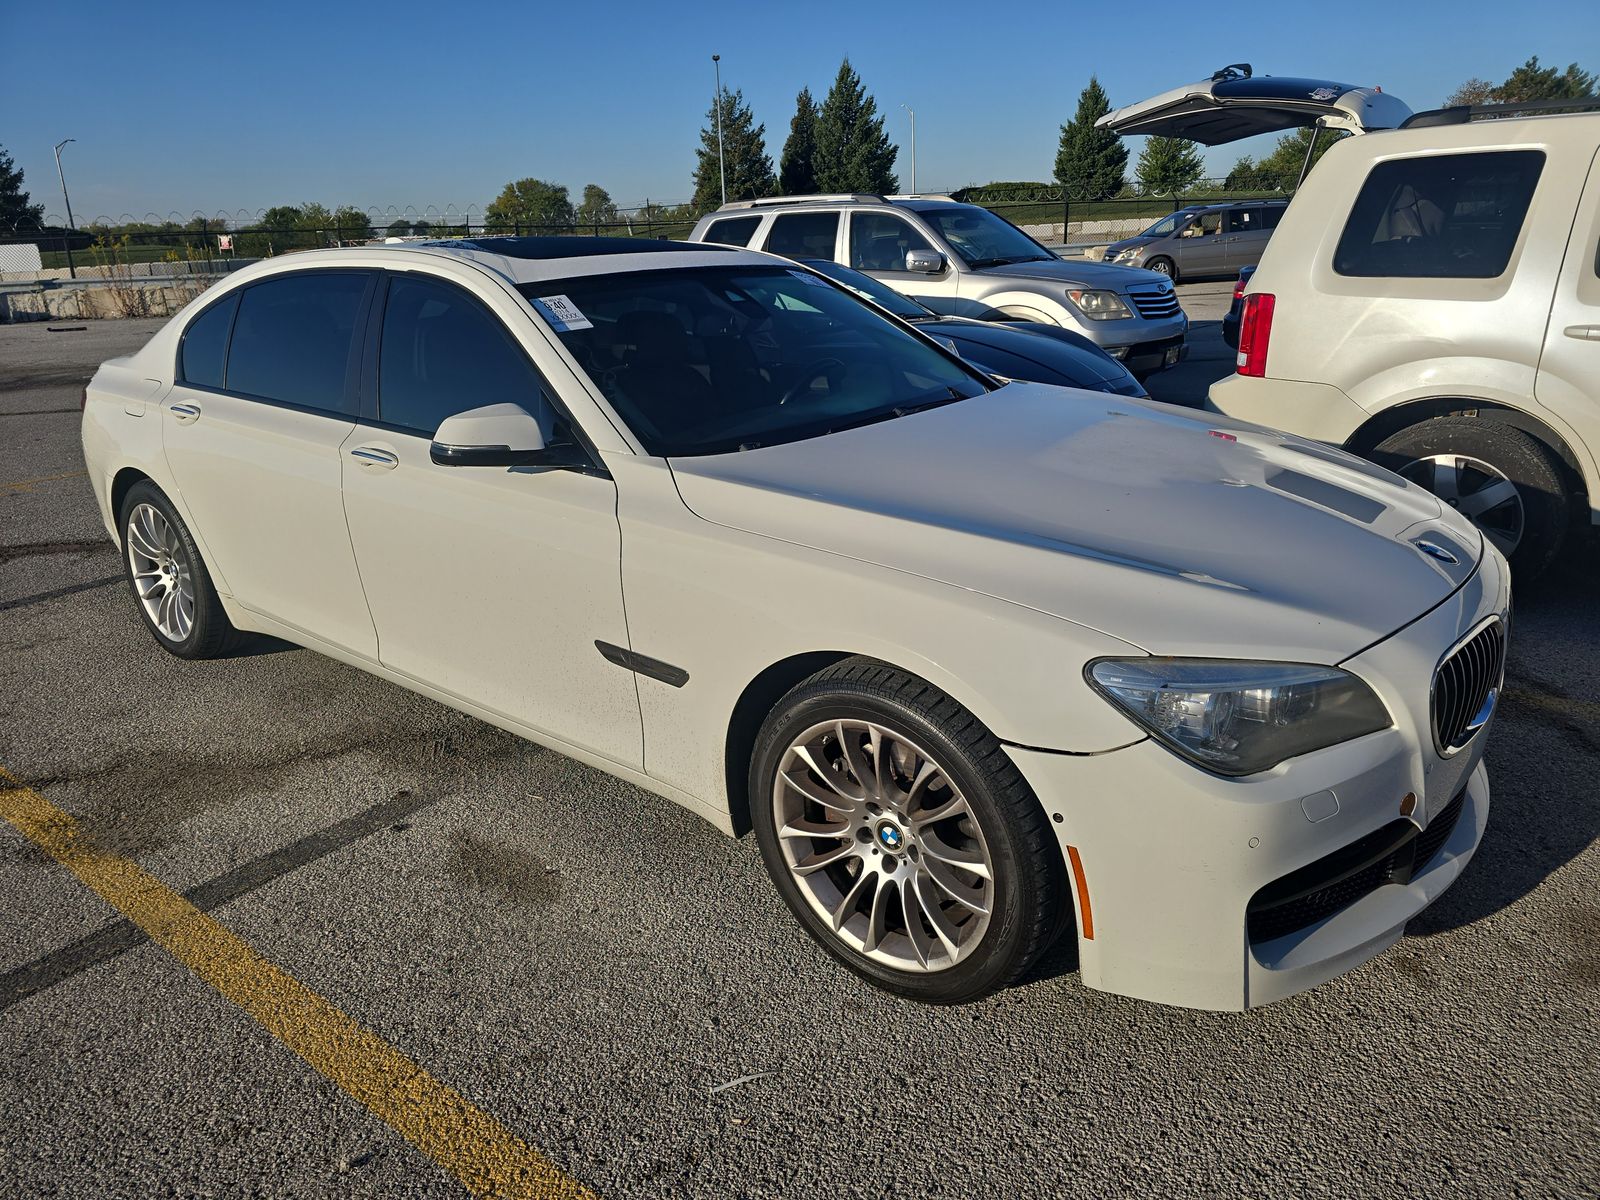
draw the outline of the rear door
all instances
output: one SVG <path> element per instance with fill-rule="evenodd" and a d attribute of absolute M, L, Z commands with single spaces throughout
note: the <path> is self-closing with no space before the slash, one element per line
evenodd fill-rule
<path fill-rule="evenodd" d="M 1248 64 L 1237 64 L 1217 72 L 1211 79 L 1186 85 L 1110 112 L 1095 123 L 1118 133 L 1179 137 L 1214 146 L 1261 134 L 1317 125 L 1359 133 L 1399 127 L 1412 113 L 1408 105 L 1380 89 L 1317 79 L 1263 76 L 1254 78 Z"/>
<path fill-rule="evenodd" d="M 1227 273 L 1229 260 L 1226 242 L 1225 210 L 1215 210 L 1197 214 L 1180 232 L 1174 243 L 1180 278 L 1220 275 Z"/>
<path fill-rule="evenodd" d="M 1260 204 L 1236 206 L 1228 211 L 1225 231 L 1227 262 L 1230 274 L 1236 274 L 1242 267 L 1258 265 L 1270 235 L 1268 213 L 1277 211 Z"/>
<path fill-rule="evenodd" d="M 1547 408 L 1561 416 L 1577 434 L 1583 445 L 1576 450 L 1592 463 L 1600 450 L 1600 152 L 1593 156 L 1558 280 L 1535 384 L 1536 398 Z M 1600 498 L 1591 495 L 1591 507 L 1600 511 Z"/>
<path fill-rule="evenodd" d="M 162 413 L 164 449 L 188 520 L 225 588 L 242 606 L 367 658 L 376 657 L 376 639 L 356 569 L 342 505 L 340 447 L 355 425 L 360 336 L 377 275 L 363 270 L 308 270 L 273 276 L 229 295 L 193 320 L 185 330 L 177 381 Z"/>

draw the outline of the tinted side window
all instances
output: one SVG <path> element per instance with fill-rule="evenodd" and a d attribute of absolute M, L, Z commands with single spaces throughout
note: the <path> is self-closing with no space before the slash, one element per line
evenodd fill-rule
<path fill-rule="evenodd" d="M 764 248 L 769 252 L 792 258 L 834 258 L 839 216 L 837 212 L 782 214 L 775 219 Z"/>
<path fill-rule="evenodd" d="M 708 228 L 704 241 L 740 247 L 746 247 L 762 219 L 759 215 L 729 218 L 713 221 Z"/>
<path fill-rule="evenodd" d="M 1404 158 L 1378 164 L 1370 172 L 1352 209 L 1335 254 L 1334 269 L 1345 276 L 1492 278 L 1504 273 L 1525 218 L 1545 157 L 1539 150 L 1517 150 Z"/>
<path fill-rule="evenodd" d="M 1262 207 L 1249 207 L 1228 210 L 1228 232 L 1233 233 L 1253 233 L 1268 227 L 1264 218 L 1266 210 Z"/>
<path fill-rule="evenodd" d="M 355 415 L 345 383 L 351 359 L 356 325 L 370 276 L 363 272 L 309 272 L 272 279 L 248 287 L 242 295 L 227 360 L 226 386 L 229 390 L 320 411 Z"/>
<path fill-rule="evenodd" d="M 857 212 L 852 216 L 850 228 L 850 266 L 861 270 L 904 271 L 906 252 L 913 250 L 933 250 L 929 242 L 908 223 L 899 217 L 878 213 Z"/>
<path fill-rule="evenodd" d="M 1285 211 L 1285 205 L 1268 205 L 1261 210 L 1262 216 L 1262 228 L 1269 230 L 1276 229 Z"/>
<path fill-rule="evenodd" d="M 224 380 L 224 369 L 228 337 L 240 295 L 236 292 L 224 300 L 211 306 L 187 326 L 183 338 L 181 352 L 181 372 L 184 382 L 205 387 L 222 388 Z"/>
<path fill-rule="evenodd" d="M 461 289 L 439 281 L 399 275 L 391 280 L 384 317 L 379 359 L 379 418 L 385 423 L 401 426 L 431 436 L 446 417 L 490 404 L 515 403 L 546 422 L 540 379 L 501 321 Z"/>

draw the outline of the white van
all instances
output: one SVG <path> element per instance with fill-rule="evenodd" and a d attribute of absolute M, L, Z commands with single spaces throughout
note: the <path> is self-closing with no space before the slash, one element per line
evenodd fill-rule
<path fill-rule="evenodd" d="M 1234 115 L 1232 126 L 1251 133 L 1274 117 L 1280 128 L 1317 123 L 1368 134 L 1333 145 L 1299 188 L 1245 293 L 1236 373 L 1212 386 L 1208 405 L 1219 412 L 1344 446 L 1419 482 L 1475 521 L 1525 578 L 1549 565 L 1576 520 L 1600 521 L 1600 191 L 1600 112 L 1555 113 L 1542 106 L 1458 108 L 1403 117 L 1390 96 L 1377 128 L 1350 121 L 1346 85 L 1325 84 L 1326 111 L 1319 115 L 1308 85 L 1290 102 L 1257 97 L 1252 121 L 1219 83 L 1166 94 L 1159 132 L 1198 137 Z M 1106 124 L 1130 132 L 1150 127 L 1155 101 L 1108 115 Z"/>

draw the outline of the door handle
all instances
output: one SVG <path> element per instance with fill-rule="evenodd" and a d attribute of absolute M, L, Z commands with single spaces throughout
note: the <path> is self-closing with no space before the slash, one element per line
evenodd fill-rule
<path fill-rule="evenodd" d="M 198 405 L 190 403 L 178 403 L 170 406 L 169 409 L 180 423 L 190 423 L 196 420 L 201 414 L 201 409 Z"/>
<path fill-rule="evenodd" d="M 349 452 L 352 457 L 358 459 L 364 467 L 379 468 L 392 471 L 398 464 L 398 457 L 394 453 L 373 447 L 358 447 Z"/>
<path fill-rule="evenodd" d="M 1587 340 L 1600 341 L 1600 325 L 1575 325 L 1564 328 L 1564 336 L 1580 340 Z"/>

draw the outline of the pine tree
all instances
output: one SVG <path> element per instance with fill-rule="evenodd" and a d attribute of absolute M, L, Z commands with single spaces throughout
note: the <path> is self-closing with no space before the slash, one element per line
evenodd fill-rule
<path fill-rule="evenodd" d="M 795 114 L 791 122 L 790 132 L 782 150 L 779 163 L 778 190 L 780 194 L 789 196 L 813 194 L 818 190 L 815 166 L 816 136 L 819 110 L 807 86 L 797 96 Z"/>
<path fill-rule="evenodd" d="M 899 181 L 893 170 L 899 147 L 890 142 L 884 128 L 884 119 L 877 111 L 875 100 L 865 90 L 858 75 L 845 58 L 819 113 L 816 125 L 815 180 L 818 191 L 843 193 L 858 192 L 886 194 L 896 191 Z"/>
<path fill-rule="evenodd" d="M 694 178 L 693 208 L 699 213 L 715 209 L 722 201 L 723 172 L 719 171 L 719 165 L 725 167 L 726 195 L 729 201 L 755 199 L 772 194 L 776 184 L 772 162 L 765 145 L 765 125 L 755 125 L 751 109 L 744 102 L 742 91 L 730 91 L 724 87 L 719 98 L 722 115 L 722 156 L 720 160 L 717 124 L 717 103 L 707 110 L 707 124 L 702 128 Z"/>
<path fill-rule="evenodd" d="M 1490 93 L 1495 102 L 1516 103 L 1550 99 L 1554 100 L 1583 99 L 1593 96 L 1597 76 L 1579 69 L 1576 63 L 1569 64 L 1564 72 L 1553 67 L 1541 69 L 1537 56 L 1533 56 L 1514 71 L 1508 79 Z"/>
<path fill-rule="evenodd" d="M 1115 196 L 1124 186 L 1128 152 L 1117 133 L 1095 127 L 1096 120 L 1110 111 L 1109 98 L 1095 76 L 1080 93 L 1075 118 L 1061 127 L 1060 140 L 1055 165 L 1055 177 L 1070 197 L 1097 200 Z"/>
<path fill-rule="evenodd" d="M 1204 165 L 1195 144 L 1188 139 L 1149 136 L 1136 166 L 1138 182 L 1145 192 L 1162 195 L 1176 195 L 1190 188 L 1204 176 Z"/>
<path fill-rule="evenodd" d="M 20 226 L 36 228 L 42 225 L 44 212 L 42 205 L 30 203 L 30 194 L 22 187 L 24 175 L 21 169 L 15 167 L 11 156 L 0 146 L 0 228 L 8 232 Z"/>

